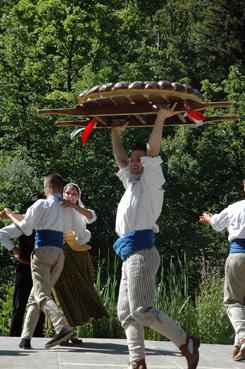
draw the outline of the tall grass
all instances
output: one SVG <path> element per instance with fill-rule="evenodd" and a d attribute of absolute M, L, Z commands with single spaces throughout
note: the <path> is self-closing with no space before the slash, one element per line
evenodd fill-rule
<path fill-rule="evenodd" d="M 199 336 L 202 342 L 210 343 L 231 344 L 233 343 L 234 332 L 224 308 L 223 301 L 223 279 L 217 271 L 211 272 L 204 277 L 196 291 L 191 290 L 189 286 L 189 277 L 188 264 L 185 259 L 182 264 L 179 259 L 177 264 L 170 260 L 169 268 L 165 270 L 161 267 L 156 284 L 156 290 L 155 307 L 163 311 L 175 320 L 190 334 Z M 116 256 L 111 260 L 109 256 L 103 260 L 99 259 L 97 264 L 95 285 L 109 314 L 109 318 L 97 319 L 92 319 L 88 322 L 77 327 L 76 331 L 79 337 L 92 337 L 125 338 L 124 332 L 117 318 L 117 314 L 116 309 L 120 275 L 120 263 Z M 0 319 L 0 335 L 8 335 L 10 317 L 12 306 L 12 286 L 6 289 L 5 299 L 0 302 L 1 306 Z M 163 340 L 166 338 L 147 327 L 145 333 L 146 339 L 155 340 Z"/>
<path fill-rule="evenodd" d="M 234 332 L 224 307 L 223 300 L 223 286 L 224 282 L 217 271 L 215 269 L 213 273 L 209 274 L 207 278 L 204 278 L 200 285 L 199 293 L 196 297 L 196 315 L 197 325 L 199 330 L 199 334 L 203 342 L 213 343 L 228 344 L 233 343 L 234 337 Z"/>
<path fill-rule="evenodd" d="M 189 286 L 189 273 L 187 260 L 178 261 L 177 266 L 171 258 L 168 270 L 161 269 L 157 280 L 156 287 L 155 307 L 163 311 L 175 320 L 190 334 L 199 336 L 203 342 L 210 343 L 218 343 L 229 344 L 233 343 L 234 332 L 224 308 L 223 299 L 223 279 L 217 271 L 209 272 L 202 280 L 197 290 L 193 291 Z M 96 285 L 97 290 L 101 293 L 102 299 L 110 314 L 110 318 L 103 321 L 102 326 L 106 328 L 101 331 L 106 333 L 106 337 L 124 337 L 124 334 L 117 319 L 116 310 L 118 287 L 117 277 L 118 275 L 118 259 L 115 257 L 112 264 L 108 258 L 107 265 L 105 260 L 99 261 L 98 265 Z M 145 332 L 146 339 L 155 340 L 164 340 L 165 338 L 158 333 L 146 327 Z M 105 266 L 108 271 L 106 283 L 101 283 L 101 276 L 103 272 Z M 114 265 L 110 273 L 109 270 L 111 265 Z M 102 322 L 98 321 L 99 327 Z"/>
<path fill-rule="evenodd" d="M 120 338 L 124 337 L 124 332 L 117 318 L 117 313 L 116 309 L 117 303 L 117 297 L 119 285 L 118 279 L 119 269 L 119 261 L 118 257 L 114 256 L 112 262 L 109 255 L 109 253 L 107 259 L 102 260 L 99 258 L 97 265 L 95 285 L 95 287 L 99 293 L 104 304 L 109 314 L 109 318 L 97 319 L 92 319 L 88 322 L 79 326 L 76 330 L 77 334 L 81 337 L 101 337 Z"/>
<path fill-rule="evenodd" d="M 168 270 L 160 269 L 160 275 L 157 281 L 156 288 L 155 307 L 163 311 L 173 319 L 177 321 L 183 328 L 192 334 L 197 334 L 196 319 L 196 310 L 189 293 L 188 271 L 178 259 L 178 266 L 176 266 L 171 258 Z M 154 340 L 164 340 L 165 338 L 158 333 L 150 329 L 146 329 L 146 338 Z"/>

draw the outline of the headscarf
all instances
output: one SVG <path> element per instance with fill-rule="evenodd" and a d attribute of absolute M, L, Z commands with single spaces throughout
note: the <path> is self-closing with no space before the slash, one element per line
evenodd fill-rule
<path fill-rule="evenodd" d="M 78 201 L 78 205 L 83 208 L 86 208 L 81 200 L 81 190 L 79 186 L 75 183 L 71 183 L 73 182 L 66 184 L 63 190 L 63 194 L 65 190 L 66 192 L 67 187 L 72 186 L 78 191 L 79 196 Z M 95 211 L 91 209 L 87 209 L 90 210 L 92 214 L 92 217 L 93 218 L 89 219 L 83 215 L 76 212 L 78 217 L 79 216 L 82 217 L 85 224 L 89 224 L 94 222 L 97 218 Z"/>
<path fill-rule="evenodd" d="M 63 194 L 66 191 L 67 187 L 73 186 L 72 187 L 76 188 L 76 189 L 78 192 L 79 197 L 78 200 L 78 204 L 80 207 L 84 207 L 84 205 L 81 200 L 81 191 L 80 187 L 76 184 L 71 182 L 71 183 L 66 184 L 63 190 Z"/>

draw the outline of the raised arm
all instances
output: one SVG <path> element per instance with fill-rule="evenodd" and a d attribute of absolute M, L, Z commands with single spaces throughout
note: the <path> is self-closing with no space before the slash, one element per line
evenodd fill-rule
<path fill-rule="evenodd" d="M 24 217 L 24 216 L 19 214 L 15 214 L 11 209 L 7 208 L 5 208 L 4 211 L 7 217 L 7 218 L 11 220 L 11 222 L 13 222 L 17 228 L 21 230 L 20 226 L 21 222 L 21 221 Z"/>
<path fill-rule="evenodd" d="M 120 169 L 126 167 L 129 163 L 128 157 L 126 152 L 122 144 L 120 137 L 120 132 L 126 127 L 124 126 L 118 126 L 116 127 L 112 127 L 112 142 L 113 152 L 117 163 Z"/>
<path fill-rule="evenodd" d="M 174 112 L 175 105 L 170 109 L 166 109 L 160 108 L 157 115 L 156 120 L 147 144 L 147 155 L 152 157 L 155 156 L 159 155 L 162 137 L 163 126 L 166 119 L 167 118 L 172 116 L 176 114 L 176 112 Z"/>

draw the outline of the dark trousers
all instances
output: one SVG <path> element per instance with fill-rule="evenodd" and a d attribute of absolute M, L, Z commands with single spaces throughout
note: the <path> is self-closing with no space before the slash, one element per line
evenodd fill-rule
<path fill-rule="evenodd" d="M 10 331 L 9 335 L 12 336 L 17 336 L 17 337 L 21 336 L 22 328 L 25 312 L 26 307 L 28 300 L 32 287 L 32 283 L 31 270 L 30 265 L 21 263 L 19 263 L 16 268 L 15 285 L 13 299 L 13 310 L 11 318 Z M 34 337 L 43 337 L 43 329 L 45 318 L 45 316 L 42 312 L 41 314 L 34 333 Z"/>

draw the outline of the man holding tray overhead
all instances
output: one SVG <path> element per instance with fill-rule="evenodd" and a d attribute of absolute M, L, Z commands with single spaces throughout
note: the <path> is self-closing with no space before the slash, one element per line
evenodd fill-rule
<path fill-rule="evenodd" d="M 198 349 L 200 342 L 198 338 L 188 336 L 180 326 L 163 312 L 153 307 L 155 292 L 155 277 L 160 264 L 160 258 L 159 253 L 154 243 L 154 234 L 159 231 L 156 222 L 161 213 L 164 193 L 162 186 L 165 182 L 161 166 L 162 160 L 159 155 L 164 121 L 175 114 L 174 107 L 170 110 L 160 109 L 147 144 L 137 144 L 133 149 L 130 161 L 120 139 L 120 132 L 125 126 L 112 127 L 112 137 L 113 151 L 118 165 L 120 169 L 117 175 L 122 182 L 126 190 L 119 203 L 116 218 L 116 231 L 119 237 L 113 246 L 116 253 L 123 261 L 118 303 L 118 317 L 126 334 L 129 351 L 129 362 L 128 369 L 146 369 L 144 346 L 144 326 L 148 326 L 157 331 L 169 339 L 178 347 L 187 361 L 188 369 L 194 369 L 198 366 L 199 354 Z"/>

